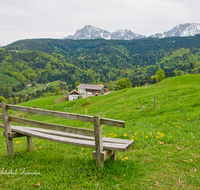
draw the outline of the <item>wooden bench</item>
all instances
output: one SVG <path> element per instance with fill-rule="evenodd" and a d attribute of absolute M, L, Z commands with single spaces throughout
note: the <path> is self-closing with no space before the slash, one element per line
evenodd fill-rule
<path fill-rule="evenodd" d="M 117 151 L 125 151 L 135 142 L 130 140 L 102 137 L 102 128 L 101 124 L 125 128 L 125 122 L 121 121 L 104 118 L 100 118 L 99 116 L 92 116 L 70 113 L 53 111 L 34 108 L 13 105 L 2 103 L 0 105 L 2 109 L 2 114 L 0 114 L 0 119 L 4 119 L 3 120 L 4 125 L 0 125 L 1 128 L 4 128 L 4 136 L 6 137 L 7 151 L 9 156 L 14 156 L 13 142 L 13 138 L 27 136 L 27 147 L 29 151 L 32 151 L 33 149 L 32 137 L 34 137 L 56 142 L 86 147 L 94 148 L 96 149 L 93 153 L 93 158 L 96 159 L 96 165 L 99 167 L 103 167 L 106 159 L 110 157 L 115 161 L 117 157 Z M 43 115 L 75 120 L 90 122 L 94 124 L 94 130 L 85 129 L 76 127 L 71 127 L 67 126 L 48 123 L 26 119 L 9 115 L 9 109 L 12 110 L 26 112 Z M 13 122 L 20 123 L 26 125 L 26 126 L 15 126 L 10 124 L 11 120 Z M 35 127 L 27 127 L 28 125 Z"/>

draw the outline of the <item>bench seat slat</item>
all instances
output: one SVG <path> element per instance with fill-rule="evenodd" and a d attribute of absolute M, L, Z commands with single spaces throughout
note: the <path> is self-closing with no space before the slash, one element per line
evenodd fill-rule
<path fill-rule="evenodd" d="M 82 135 L 75 134 L 64 132 L 51 130 L 38 128 L 28 127 L 24 127 L 24 128 L 36 131 L 45 133 L 50 134 L 62 136 L 67 137 L 77 138 L 81 139 L 90 140 L 94 140 L 94 137 L 90 137 Z M 134 144 L 134 141 L 125 139 L 121 139 L 113 138 L 103 137 L 103 142 L 111 142 L 116 143 L 129 144 L 130 146 Z M 16 126 L 12 126 L 13 129 Z"/>
<path fill-rule="evenodd" d="M 12 126 L 12 130 L 25 135 L 32 136 L 38 138 L 39 138 L 56 142 L 67 144 L 75 145 L 92 148 L 95 148 L 95 142 L 94 140 L 90 140 L 73 138 L 66 137 L 54 135 L 52 135 L 40 132 L 31 130 L 24 127 L 16 126 Z M 121 151 L 125 151 L 131 146 L 128 144 L 117 143 L 109 142 L 103 142 L 103 146 L 104 150 L 110 150 Z"/>

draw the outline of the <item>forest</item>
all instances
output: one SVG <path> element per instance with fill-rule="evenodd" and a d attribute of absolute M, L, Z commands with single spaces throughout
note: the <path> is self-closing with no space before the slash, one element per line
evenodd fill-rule
<path fill-rule="evenodd" d="M 198 74 L 200 65 L 200 35 L 196 35 L 192 37 L 175 37 L 159 39 L 157 38 L 150 38 L 135 40 L 106 40 L 102 39 L 88 40 L 38 39 L 21 40 L 4 47 L 0 48 L 0 95 L 6 98 L 10 97 L 13 92 L 18 92 L 25 88 L 29 84 L 44 84 L 58 80 L 65 82 L 69 89 L 74 88 L 74 84 L 78 81 L 82 83 L 91 83 L 96 84 L 100 82 L 107 83 L 113 82 L 123 78 L 129 79 L 134 87 L 137 84 L 143 85 L 145 83 L 156 83 L 154 76 L 159 69 L 163 69 L 165 73 L 165 77 L 170 77 L 187 73 L 194 74 Z"/>

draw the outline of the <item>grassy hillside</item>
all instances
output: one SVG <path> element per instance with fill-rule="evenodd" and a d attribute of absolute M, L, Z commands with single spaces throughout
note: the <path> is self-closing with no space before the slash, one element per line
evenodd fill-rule
<path fill-rule="evenodd" d="M 200 93 L 200 75 L 186 75 L 166 79 L 156 85 L 138 88 L 131 88 L 118 91 L 106 95 L 73 101 L 55 103 L 56 97 L 43 98 L 21 104 L 24 106 L 83 114 L 85 113 L 85 105 L 88 104 L 88 114 L 114 119 L 122 120 L 126 121 L 126 129 L 109 126 L 103 126 L 103 136 L 128 139 L 135 139 L 135 144 L 126 152 L 119 152 L 117 160 L 114 164 L 110 159 L 105 162 L 105 167 L 101 169 L 95 168 L 95 162 L 92 158 L 92 149 L 62 144 L 41 140 L 34 138 L 34 152 L 26 152 L 26 138 L 14 139 L 15 158 L 8 158 L 6 151 L 6 145 L 4 137 L 0 135 L 0 170 L 4 169 L 5 171 L 18 170 L 18 175 L 1 175 L 0 182 L 0 188 L 5 189 L 35 189 L 34 184 L 40 183 L 39 188 L 44 189 L 155 189 L 200 189 L 200 176 L 199 172 L 200 164 L 199 156 L 200 136 L 199 130 L 200 122 L 200 105 L 199 101 Z M 81 122 L 28 114 L 18 114 L 14 111 L 10 114 L 16 114 L 27 118 L 72 126 L 79 126 L 92 129 L 94 127 L 89 123 Z M 27 172 L 39 172 L 41 175 L 23 175 L 21 171 L 24 167 Z M 154 109 L 154 95 L 156 95 L 156 109 Z M 0 129 L 1 134 L 4 131 Z"/>

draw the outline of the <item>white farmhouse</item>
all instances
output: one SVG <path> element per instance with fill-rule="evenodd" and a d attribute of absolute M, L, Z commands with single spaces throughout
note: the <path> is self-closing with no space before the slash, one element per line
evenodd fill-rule
<path fill-rule="evenodd" d="M 74 100 L 78 99 L 79 96 L 81 96 L 81 94 L 75 90 L 73 90 L 68 93 L 69 100 Z"/>
<path fill-rule="evenodd" d="M 97 85 L 93 84 L 80 84 L 76 87 L 78 88 L 78 92 L 83 95 L 87 94 L 88 95 L 99 95 L 104 92 L 105 92 L 105 86 L 102 84 Z"/>

